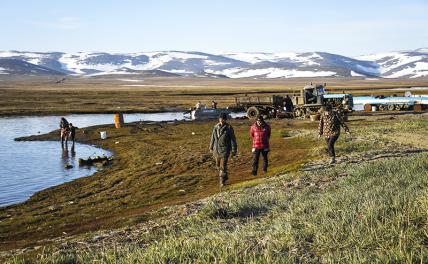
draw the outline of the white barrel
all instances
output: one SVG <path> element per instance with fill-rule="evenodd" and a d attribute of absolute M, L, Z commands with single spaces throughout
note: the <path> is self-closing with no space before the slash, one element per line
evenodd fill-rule
<path fill-rule="evenodd" d="M 377 111 L 377 106 L 372 106 L 371 109 L 372 113 L 373 112 Z"/>
<path fill-rule="evenodd" d="M 107 132 L 105 131 L 101 131 L 100 133 L 101 139 L 106 139 L 107 137 Z"/>

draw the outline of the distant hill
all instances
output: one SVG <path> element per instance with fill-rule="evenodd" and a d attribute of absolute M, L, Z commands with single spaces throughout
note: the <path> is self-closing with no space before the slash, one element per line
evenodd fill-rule
<path fill-rule="evenodd" d="M 0 58 L 0 75 L 8 74 L 9 75 L 64 75 L 64 73 L 45 67 L 26 62 L 25 60 L 20 59 Z"/>
<path fill-rule="evenodd" d="M 114 54 L 102 52 L 87 53 L 83 52 L 75 53 L 48 52 L 0 51 L 0 74 L 23 74 L 27 75 L 36 74 L 65 74 L 89 76 L 120 74 L 134 74 L 146 76 L 188 76 L 222 78 L 285 78 L 308 77 L 352 77 L 401 78 L 414 78 L 428 76 L 428 48 L 423 48 L 411 51 L 392 52 L 361 56 L 354 58 L 323 52 L 315 52 L 295 53 L 291 52 L 275 53 L 246 53 L 211 54 L 200 52 L 166 51 Z"/>

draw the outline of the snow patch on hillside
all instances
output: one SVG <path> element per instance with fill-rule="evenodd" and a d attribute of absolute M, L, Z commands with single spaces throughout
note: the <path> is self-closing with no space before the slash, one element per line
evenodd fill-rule
<path fill-rule="evenodd" d="M 301 63 L 307 66 L 319 65 L 319 63 L 313 60 L 318 59 L 323 59 L 320 55 L 316 53 L 308 53 L 310 54 L 302 53 L 285 52 L 277 53 L 253 53 L 247 52 L 245 53 L 236 53 L 222 54 L 223 56 L 237 60 L 242 61 L 249 63 L 254 64 L 262 62 L 273 62 L 288 61 L 292 63 Z"/>
<path fill-rule="evenodd" d="M 256 69 L 233 68 L 232 69 L 228 69 L 220 71 L 216 71 L 208 70 L 206 72 L 219 75 L 224 75 L 230 78 L 239 78 L 258 77 L 262 76 L 268 78 L 286 78 L 309 77 L 323 77 L 332 76 L 336 75 L 336 72 L 328 71 L 307 71 L 291 69 L 280 69 L 276 68 Z"/>
<path fill-rule="evenodd" d="M 411 55 L 406 52 L 392 52 L 388 53 L 383 53 L 371 55 L 368 55 L 357 57 L 357 59 L 369 61 L 375 61 L 379 66 L 379 74 L 384 74 L 394 70 L 408 64 L 412 63 L 417 62 L 424 59 L 424 56 L 419 56 Z M 395 78 L 400 77 L 406 75 L 407 71 L 405 70 L 400 70 L 400 71 L 383 77 L 391 78 Z M 399 72 L 403 72 L 400 75 Z M 426 58 L 428 58 L 428 54 L 427 56 Z"/>
<path fill-rule="evenodd" d="M 428 62 L 416 62 L 414 68 L 409 66 L 388 76 L 388 78 L 397 78 L 409 76 L 411 78 L 416 78 L 421 77 L 428 76 Z"/>
<path fill-rule="evenodd" d="M 4 68 L 0 67 L 0 74 L 10 74 L 6 72 L 5 73 L 6 69 Z"/>
<path fill-rule="evenodd" d="M 352 71 L 351 72 L 351 76 L 354 77 L 363 77 L 365 76 L 356 72 Z"/>

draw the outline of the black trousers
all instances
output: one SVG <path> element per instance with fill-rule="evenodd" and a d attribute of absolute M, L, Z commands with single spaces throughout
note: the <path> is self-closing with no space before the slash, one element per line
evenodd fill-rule
<path fill-rule="evenodd" d="M 255 149 L 253 153 L 253 172 L 257 172 L 258 168 L 259 159 L 260 157 L 260 153 L 263 157 L 263 171 L 266 172 L 267 172 L 268 164 L 268 150 L 260 149 Z"/>
<path fill-rule="evenodd" d="M 331 157 L 335 157 L 335 152 L 334 145 L 337 140 L 339 137 L 339 135 L 334 135 L 336 136 L 333 136 L 325 138 L 327 145 L 327 149 L 330 156 Z"/>

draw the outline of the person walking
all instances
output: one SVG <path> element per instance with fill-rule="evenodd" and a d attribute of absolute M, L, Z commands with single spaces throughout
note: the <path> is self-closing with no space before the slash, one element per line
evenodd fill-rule
<path fill-rule="evenodd" d="M 293 112 L 294 106 L 292 100 L 289 95 L 286 95 L 286 97 L 284 99 L 285 110 L 288 112 Z"/>
<path fill-rule="evenodd" d="M 254 124 L 250 127 L 250 135 L 252 139 L 252 150 L 253 156 L 252 173 L 253 177 L 257 175 L 259 160 L 261 154 L 263 158 L 263 172 L 267 173 L 268 165 L 268 161 L 269 145 L 269 141 L 271 134 L 271 130 L 270 125 L 265 122 L 263 117 L 259 116 Z"/>
<path fill-rule="evenodd" d="M 60 130 L 61 143 L 63 144 L 65 139 L 66 144 L 68 140 L 69 126 L 69 124 L 67 120 L 63 117 L 62 117 L 60 121 L 60 126 L 59 124 Z"/>
<path fill-rule="evenodd" d="M 227 123 L 227 119 L 228 115 L 225 113 L 221 113 L 219 117 L 219 123 L 215 125 L 212 132 L 210 144 L 209 148 L 215 158 L 216 166 L 219 172 L 220 188 L 224 185 L 228 179 L 228 160 L 230 155 L 235 156 L 237 152 L 237 144 L 236 139 L 233 128 L 230 124 Z"/>
<path fill-rule="evenodd" d="M 339 116 L 336 112 L 334 112 L 331 105 L 324 106 L 324 110 L 321 115 L 319 125 L 319 139 L 324 135 L 327 146 L 328 153 L 331 158 L 330 164 L 336 163 L 336 156 L 334 146 L 335 143 L 338 139 L 340 135 L 340 127 L 343 127 L 347 134 L 350 134 L 349 128 Z"/>
<path fill-rule="evenodd" d="M 75 141 L 76 127 L 71 123 L 69 123 L 69 134 L 73 144 L 75 143 Z"/>

